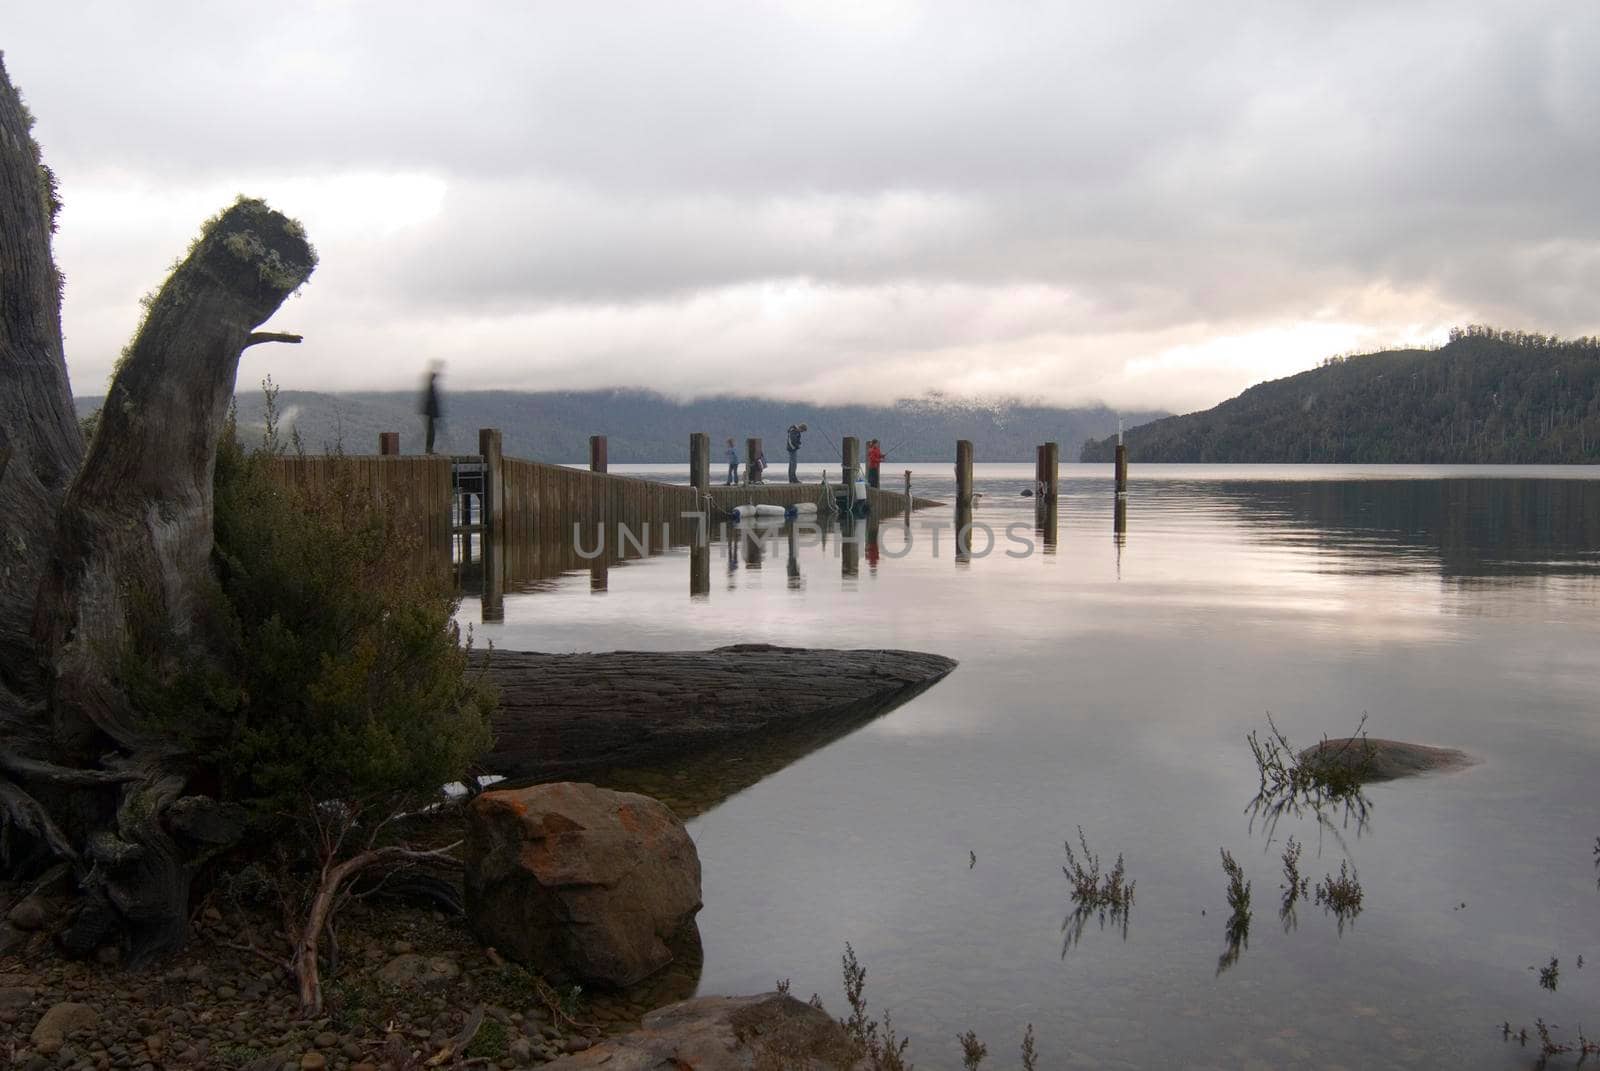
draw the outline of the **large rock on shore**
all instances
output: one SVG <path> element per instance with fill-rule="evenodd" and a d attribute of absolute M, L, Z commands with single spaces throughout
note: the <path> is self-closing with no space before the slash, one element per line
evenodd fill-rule
<path fill-rule="evenodd" d="M 1458 750 L 1384 739 L 1355 737 L 1325 740 L 1302 751 L 1299 756 L 1301 761 L 1349 771 L 1361 782 L 1380 782 L 1432 772 L 1441 772 L 1462 769 L 1478 761 Z"/>
<path fill-rule="evenodd" d="M 564 782 L 524 788 L 486 792 L 469 809 L 465 870 L 466 903 L 469 920 L 481 940 L 549 977 L 621 987 L 637 983 L 672 962 L 668 942 L 701 908 L 701 870 L 697 852 L 681 821 L 661 803 L 647 796 L 606 790 L 589 784 Z"/>
<path fill-rule="evenodd" d="M 602 1067 L 607 1071 L 653 1071 L 688 1068 L 698 1071 L 760 1071 L 774 1067 L 792 1071 L 846 1071 L 863 1067 L 843 1028 L 823 1010 L 778 993 L 739 997 L 700 997 L 663 1008 L 644 1016 L 640 1029 L 605 1041 L 581 1053 L 564 1057 L 545 1065 L 547 1071 L 573 1071 Z"/>

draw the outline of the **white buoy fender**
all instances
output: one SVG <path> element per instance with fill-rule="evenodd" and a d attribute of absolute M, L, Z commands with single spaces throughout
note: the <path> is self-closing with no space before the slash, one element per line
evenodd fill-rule
<path fill-rule="evenodd" d="M 818 511 L 817 503 L 811 502 L 802 502 L 790 505 L 787 509 L 786 516 L 792 518 L 800 516 L 815 516 Z"/>
<path fill-rule="evenodd" d="M 760 518 L 782 518 L 786 516 L 786 507 L 768 504 L 737 506 L 731 512 L 734 519 L 738 521 Z"/>

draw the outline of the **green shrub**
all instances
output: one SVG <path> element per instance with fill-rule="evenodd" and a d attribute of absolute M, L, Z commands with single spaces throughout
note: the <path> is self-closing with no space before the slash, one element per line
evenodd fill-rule
<path fill-rule="evenodd" d="M 446 576 L 364 486 L 337 480 L 314 495 L 285 487 L 272 476 L 279 450 L 269 441 L 253 451 L 242 447 L 231 419 L 219 447 L 214 476 L 216 597 L 201 615 L 216 657 L 173 669 L 160 654 L 180 647 L 137 632 L 124 666 L 130 695 L 149 717 L 183 737 L 214 784 L 215 796 L 246 805 L 258 828 L 305 819 L 330 803 L 347 803 L 361 810 L 402 806 L 460 778 L 491 743 L 489 719 L 497 701 L 452 618 L 459 602 Z"/>

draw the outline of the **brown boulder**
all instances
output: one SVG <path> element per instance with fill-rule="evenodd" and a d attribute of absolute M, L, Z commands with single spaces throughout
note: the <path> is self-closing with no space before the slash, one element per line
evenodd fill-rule
<path fill-rule="evenodd" d="M 562 1057 L 544 1066 L 547 1071 L 573 1071 L 602 1067 L 607 1071 L 657 1071 L 662 1068 L 692 1068 L 696 1071 L 759 1071 L 773 1067 L 793 1071 L 844 1071 L 864 1067 L 843 1028 L 823 1010 L 778 993 L 739 997 L 704 996 L 662 1008 L 645 1016 L 639 1029 L 599 1043 L 581 1053 Z"/>
<path fill-rule="evenodd" d="M 99 1014 L 94 1008 L 80 1003 L 64 1002 L 55 1005 L 49 1009 L 35 1026 L 31 1034 L 31 1042 L 41 1053 L 52 1054 L 60 1050 L 68 1036 L 78 1031 L 91 1031 L 99 1027 Z"/>
<path fill-rule="evenodd" d="M 468 918 L 481 940 L 557 981 L 573 980 L 616 986 L 633 985 L 672 961 L 667 941 L 701 909 L 701 871 L 696 849 L 679 819 L 657 799 L 564 781 L 527 788 L 485 792 L 470 805 L 467 836 L 465 887 Z"/>
<path fill-rule="evenodd" d="M 1475 764 L 1477 760 L 1458 750 L 1377 738 L 1354 737 L 1326 740 L 1305 749 L 1298 756 L 1301 762 L 1352 772 L 1360 783 L 1379 782 L 1427 773 L 1459 770 Z"/>

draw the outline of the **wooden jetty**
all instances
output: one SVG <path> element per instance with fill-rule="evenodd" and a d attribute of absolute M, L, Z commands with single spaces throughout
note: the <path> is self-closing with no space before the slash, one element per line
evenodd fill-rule
<path fill-rule="evenodd" d="M 589 470 L 502 456 L 499 430 L 482 428 L 477 455 L 400 455 L 397 433 L 381 433 L 379 455 L 284 456 L 273 461 L 277 477 L 285 484 L 319 492 L 344 481 L 380 495 L 396 515 L 412 519 L 429 551 L 448 552 L 457 536 L 482 535 L 501 543 L 571 543 L 575 527 L 592 532 L 594 525 L 668 526 L 673 542 L 683 541 L 701 513 L 715 523 L 736 506 L 762 503 L 784 506 L 810 502 L 826 509 L 823 483 L 745 483 L 729 486 L 709 481 L 709 445 L 704 434 L 691 437 L 691 486 L 608 473 L 605 437 L 591 438 Z M 867 493 L 871 514 L 883 518 L 943 503 L 870 488 Z M 760 454 L 760 440 L 751 440 L 752 453 Z M 837 492 L 838 482 L 826 485 Z"/>

